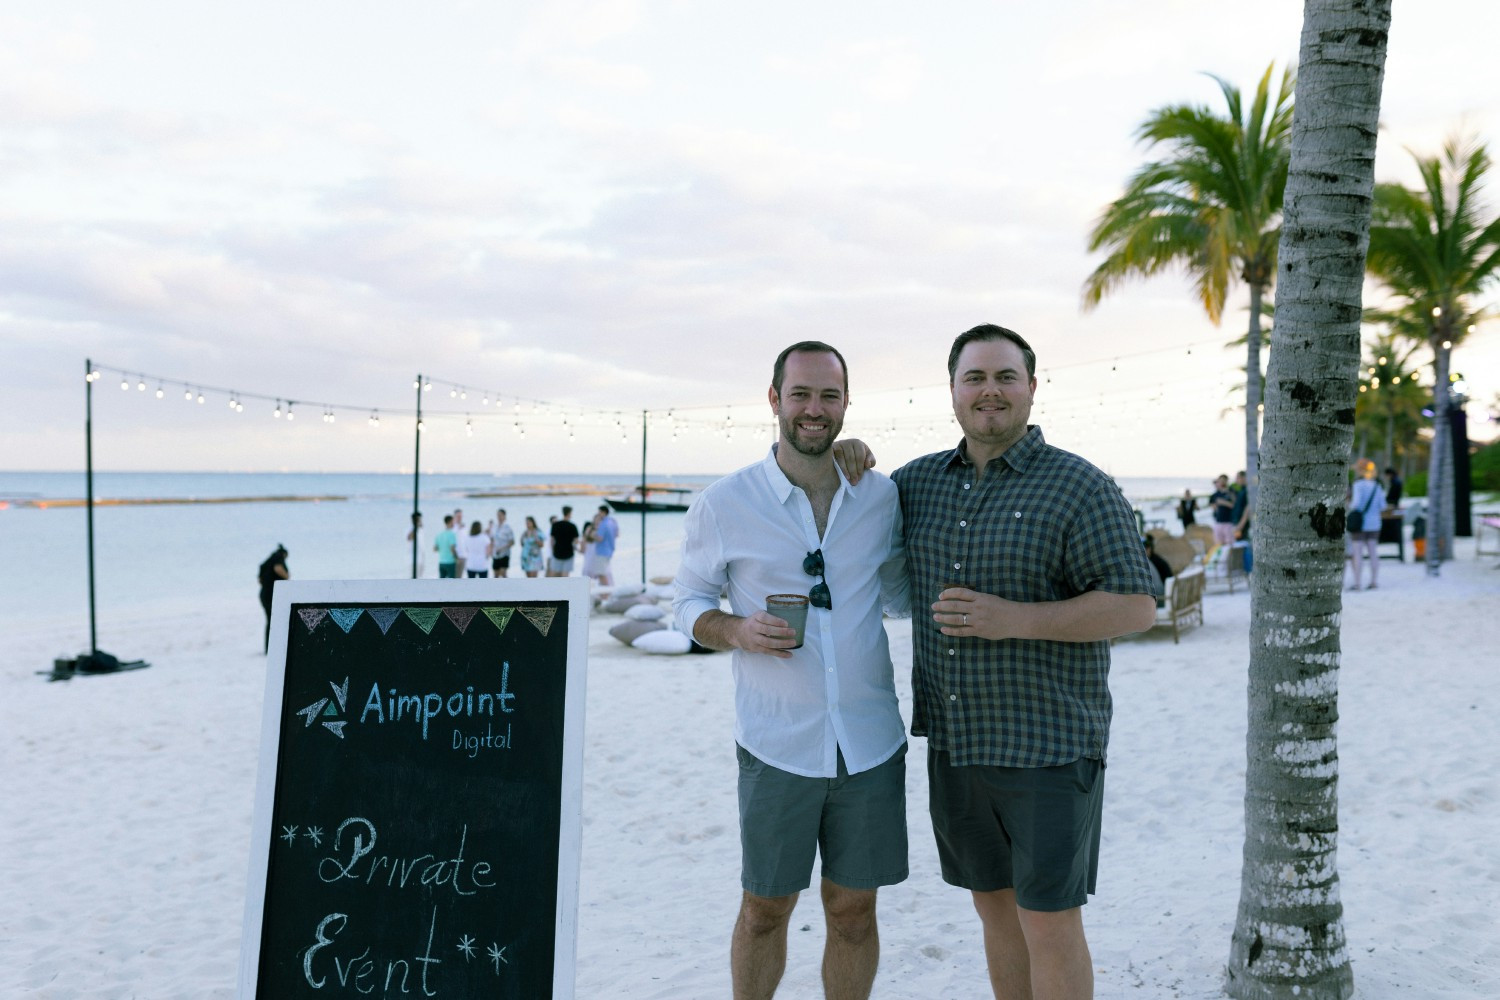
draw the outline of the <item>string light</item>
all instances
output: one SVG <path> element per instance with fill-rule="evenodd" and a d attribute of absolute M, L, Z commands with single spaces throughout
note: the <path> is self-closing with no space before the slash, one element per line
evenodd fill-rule
<path fill-rule="evenodd" d="M 286 419 L 289 422 L 294 419 L 293 407 L 293 403 L 289 401 L 287 404 Z"/>
<path fill-rule="evenodd" d="M 146 391 L 146 384 L 143 378 L 138 383 L 137 387 L 139 391 Z"/>
<path fill-rule="evenodd" d="M 156 398 L 160 399 L 164 398 L 164 390 L 160 384 L 159 384 L 158 388 L 155 393 Z"/>
<path fill-rule="evenodd" d="M 122 378 L 121 385 L 121 389 L 128 392 L 129 386 L 128 379 Z"/>
<path fill-rule="evenodd" d="M 280 400 L 277 400 L 274 412 L 273 414 L 274 418 L 279 419 L 282 417 L 282 413 Z"/>
<path fill-rule="evenodd" d="M 191 388 L 185 388 L 185 401 L 191 402 L 193 399 L 193 393 Z"/>

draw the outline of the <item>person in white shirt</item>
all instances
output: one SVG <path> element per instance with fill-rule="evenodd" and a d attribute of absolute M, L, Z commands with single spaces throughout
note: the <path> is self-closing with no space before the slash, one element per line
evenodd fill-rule
<path fill-rule="evenodd" d="M 708 648 L 733 649 L 742 859 L 742 900 L 730 947 L 734 997 L 771 998 L 785 968 L 787 926 L 800 891 L 810 886 L 815 851 L 822 854 L 821 891 L 828 928 L 822 972 L 827 996 L 867 998 L 879 961 L 875 890 L 908 877 L 904 785 L 906 740 L 881 611 L 909 615 L 909 594 L 897 489 L 887 477 L 867 473 L 855 489 L 835 466 L 831 449 L 848 403 L 847 369 L 839 352 L 821 342 L 802 342 L 783 350 L 774 367 L 769 399 L 781 432 L 768 457 L 709 486 L 687 513 L 673 610 L 679 627 Z M 810 599 L 803 646 L 794 649 L 794 628 L 763 609 L 768 594 L 807 593 Z M 720 592 L 727 586 L 731 612 L 720 611 Z"/>
<path fill-rule="evenodd" d="M 477 520 L 471 523 L 469 532 L 459 536 L 457 550 L 460 561 L 466 567 L 465 573 L 468 578 L 480 578 L 487 577 L 489 573 L 491 540 L 489 536 L 483 533 L 483 525 Z"/>
<path fill-rule="evenodd" d="M 510 563 L 510 553 L 515 544 L 515 535 L 512 527 L 507 524 L 507 511 L 499 508 L 490 529 L 492 568 L 494 576 L 498 578 L 507 576 Z"/>

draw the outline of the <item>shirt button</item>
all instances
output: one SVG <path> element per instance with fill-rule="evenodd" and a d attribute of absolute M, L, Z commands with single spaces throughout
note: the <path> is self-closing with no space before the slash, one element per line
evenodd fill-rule
<path fill-rule="evenodd" d="M 957 694 L 951 694 L 950 697 L 950 701 L 956 701 L 957 696 L 955 695 Z"/>
<path fill-rule="evenodd" d="M 962 568 L 962 564 L 959 562 L 954 562 L 953 566 L 955 570 L 959 570 Z"/>
<path fill-rule="evenodd" d="M 834 668 L 830 667 L 829 669 L 828 667 L 828 672 L 830 673 L 834 672 Z"/>
<path fill-rule="evenodd" d="M 963 485 L 963 489 L 967 490 L 971 488 L 971 484 L 967 483 L 966 483 L 964 484 Z"/>
<path fill-rule="evenodd" d="M 962 527 L 966 527 L 967 525 L 967 521 L 965 520 L 960 520 L 959 524 L 961 528 Z"/>
<path fill-rule="evenodd" d="M 947 653 L 951 656 L 956 655 L 956 649 L 950 648 Z"/>
<path fill-rule="evenodd" d="M 1019 518 L 1018 519 L 1022 517 L 1022 512 L 1018 511 L 1017 510 L 1014 514 L 1015 518 Z"/>

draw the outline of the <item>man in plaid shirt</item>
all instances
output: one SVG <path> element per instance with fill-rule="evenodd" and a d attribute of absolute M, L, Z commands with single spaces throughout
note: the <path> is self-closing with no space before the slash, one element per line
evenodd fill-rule
<path fill-rule="evenodd" d="M 990 980 L 997 997 L 1092 998 L 1094 978 L 1080 910 L 1095 886 L 1110 709 L 1108 639 L 1150 627 L 1154 619 L 1153 581 L 1130 506 L 1112 480 L 1086 460 L 1046 444 L 1039 427 L 1027 425 L 1037 384 L 1034 353 L 1023 338 L 1002 326 L 982 325 L 957 337 L 948 356 L 952 402 L 965 438 L 956 448 L 917 459 L 897 471 L 914 608 L 930 601 L 934 614 L 913 617 L 913 734 L 927 736 L 930 810 L 945 881 L 971 891 L 982 922 Z"/>

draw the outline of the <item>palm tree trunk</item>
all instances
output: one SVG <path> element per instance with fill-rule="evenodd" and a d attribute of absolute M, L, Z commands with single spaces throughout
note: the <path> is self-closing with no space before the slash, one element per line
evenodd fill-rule
<path fill-rule="evenodd" d="M 1262 380 L 1260 356 L 1262 298 L 1265 290 L 1265 283 L 1251 282 L 1250 287 L 1250 317 L 1247 332 L 1246 389 L 1245 460 L 1247 509 L 1255 516 L 1259 485 L 1259 445 L 1262 397 Z"/>
<path fill-rule="evenodd" d="M 1252 585 L 1244 846 L 1240 901 L 1225 986 L 1236 1000 L 1345 1000 L 1353 994 L 1353 978 L 1344 935 L 1336 860 L 1338 756 L 1336 734 L 1346 473 L 1358 381 L 1361 299 L 1373 187 L 1374 157 L 1390 0 L 1307 0 L 1305 12 L 1277 285 L 1277 335 L 1269 359 L 1265 432 Z"/>
<path fill-rule="evenodd" d="M 1453 509 L 1451 484 L 1452 454 L 1449 415 L 1449 385 L 1450 349 L 1442 347 L 1448 336 L 1449 319 L 1446 314 L 1440 317 L 1432 332 L 1430 346 L 1434 355 L 1434 432 L 1429 456 L 1426 523 L 1426 566 L 1429 577 L 1440 577 L 1442 561 L 1450 557 L 1453 540 Z"/>

